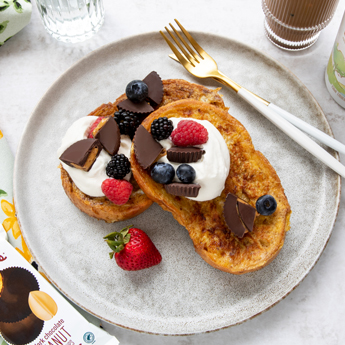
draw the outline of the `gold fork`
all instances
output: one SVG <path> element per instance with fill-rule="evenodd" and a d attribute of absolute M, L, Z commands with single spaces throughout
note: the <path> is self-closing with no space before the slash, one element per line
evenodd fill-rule
<path fill-rule="evenodd" d="M 216 61 L 205 51 L 179 22 L 175 18 L 175 21 L 183 33 L 186 39 L 170 23 L 175 35 L 166 27 L 164 27 L 177 46 L 161 31 L 160 32 L 170 47 L 174 54 L 169 56 L 183 65 L 188 72 L 199 78 L 212 78 L 231 88 L 240 96 L 279 128 L 287 135 L 320 160 L 343 177 L 345 177 L 345 167 L 336 159 L 304 133 L 297 128 L 299 128 L 311 135 L 330 147 L 345 154 L 345 145 L 344 145 L 328 135 L 270 102 L 249 91 L 219 71 Z"/>

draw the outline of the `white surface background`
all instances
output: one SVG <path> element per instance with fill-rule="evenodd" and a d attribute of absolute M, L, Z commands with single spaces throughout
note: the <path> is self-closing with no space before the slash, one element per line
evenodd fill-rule
<path fill-rule="evenodd" d="M 345 8 L 345 0 L 341 0 L 332 22 L 322 33 L 317 43 L 307 50 L 300 52 L 288 52 L 278 49 L 267 40 L 264 34 L 263 23 L 264 18 L 259 0 L 222 0 L 215 1 L 197 0 L 167 2 L 154 0 L 142 1 L 138 0 L 122 1 L 104 0 L 106 13 L 104 25 L 98 34 L 89 40 L 79 44 L 69 45 L 56 41 L 47 34 L 42 25 L 34 3 L 31 22 L 27 27 L 8 41 L 0 49 L 0 79 L 2 87 L 0 94 L 0 127 L 14 154 L 26 122 L 37 103 L 52 83 L 68 68 L 88 53 L 110 42 L 133 35 L 145 32 L 161 30 L 177 17 L 188 30 L 202 31 L 218 34 L 242 41 L 262 51 L 286 66 L 304 83 L 319 103 L 331 125 L 335 137 L 345 144 L 345 111 L 329 95 L 324 82 L 324 73 Z M 237 326 L 211 333 L 180 337 L 170 337 L 142 334 L 132 331 L 104 325 L 107 330 L 113 332 L 123 345 L 139 344 L 237 344 L 241 345 L 302 344 L 345 344 L 345 305 L 344 301 L 345 289 L 344 285 L 345 263 L 344 249 L 345 245 L 345 214 L 343 193 L 338 217 L 333 233 L 325 250 L 315 267 L 302 283 L 283 300 L 271 309 L 255 318 Z M 343 154 L 340 161 L 345 162 Z"/>

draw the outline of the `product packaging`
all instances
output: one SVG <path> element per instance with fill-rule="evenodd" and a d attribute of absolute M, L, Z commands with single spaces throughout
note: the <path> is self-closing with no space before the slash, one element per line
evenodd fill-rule
<path fill-rule="evenodd" d="M 326 70 L 325 76 L 325 80 L 327 88 L 329 92 L 336 102 L 341 106 L 345 108 L 345 12 L 338 32 L 335 41 Z"/>
<path fill-rule="evenodd" d="M 7 240 L 7 233 L 0 227 L 0 335 L 8 344 L 19 345 L 119 345 L 117 339 L 86 320 L 34 267 L 27 262 L 24 258 Z"/>

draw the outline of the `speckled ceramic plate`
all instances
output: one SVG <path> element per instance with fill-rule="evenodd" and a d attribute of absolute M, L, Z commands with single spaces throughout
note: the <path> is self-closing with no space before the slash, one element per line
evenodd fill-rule
<path fill-rule="evenodd" d="M 338 176 L 297 145 L 228 89 L 221 91 L 232 115 L 242 122 L 251 135 L 256 148 L 264 153 L 279 175 L 292 208 L 291 229 L 287 234 L 285 245 L 276 259 L 262 270 L 241 276 L 235 276 L 216 270 L 204 262 L 195 252 L 187 231 L 174 220 L 170 213 L 163 211 L 156 205 L 132 220 L 111 225 L 90 218 L 73 206 L 62 189 L 56 152 L 63 135 L 73 121 L 85 115 L 104 102 L 114 101 L 124 90 L 129 81 L 143 78 L 154 69 L 163 79 L 181 78 L 214 88 L 220 85 L 211 80 L 197 80 L 168 57 L 170 50 L 158 32 L 133 37 L 105 46 L 82 59 L 59 78 L 46 93 L 29 120 L 22 138 L 16 158 L 14 184 L 15 201 L 22 230 L 30 250 L 49 278 L 65 295 L 87 311 L 110 323 L 139 331 L 161 334 L 188 334 L 215 330 L 237 324 L 263 312 L 279 301 L 298 285 L 316 263 L 330 236 L 337 214 L 340 192 L 340 180 Z M 247 88 L 293 113 L 326 132 L 331 133 L 328 123 L 318 104 L 303 84 L 283 66 L 261 53 L 233 40 L 203 33 L 193 33 L 198 41 L 216 59 L 221 70 Z M 130 223 L 145 230 L 161 252 L 163 260 L 158 266 L 138 272 L 125 272 L 109 259 L 108 248 L 102 237 Z"/>

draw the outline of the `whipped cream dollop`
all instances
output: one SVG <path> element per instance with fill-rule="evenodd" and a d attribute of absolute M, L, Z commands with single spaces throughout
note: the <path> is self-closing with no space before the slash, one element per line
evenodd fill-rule
<path fill-rule="evenodd" d="M 205 144 L 194 146 L 202 148 L 205 152 L 200 160 L 196 162 L 187 163 L 195 169 L 196 177 L 193 183 L 198 184 L 201 186 L 197 197 L 188 197 L 189 199 L 199 201 L 206 201 L 219 197 L 225 186 L 225 182 L 230 170 L 230 156 L 228 148 L 223 137 L 213 124 L 206 120 L 201 120 L 186 118 L 173 118 L 169 118 L 173 123 L 174 129 L 177 128 L 178 123 L 182 120 L 190 120 L 198 122 L 206 128 L 208 132 L 208 140 Z M 181 163 L 170 162 L 167 158 L 167 155 L 159 159 L 159 162 L 168 163 L 174 167 L 175 171 Z M 173 146 L 174 146 L 170 139 L 160 140 L 160 144 L 167 150 Z M 175 173 L 174 182 L 180 182 Z"/>
<path fill-rule="evenodd" d="M 111 157 L 103 148 L 89 171 L 85 171 L 69 166 L 61 161 L 63 167 L 67 172 L 77 187 L 84 193 L 92 197 L 100 197 L 104 196 L 101 187 L 103 181 L 109 178 L 106 174 L 106 167 L 111 158 Z M 83 139 L 87 139 L 91 125 L 96 121 L 97 117 L 93 116 L 86 116 L 77 120 L 70 126 L 62 140 L 61 145 L 57 152 L 59 158 L 66 149 L 76 142 Z M 129 136 L 125 135 L 121 135 L 121 140 L 120 147 L 117 154 L 123 154 L 129 158 L 131 145 L 131 140 Z M 131 172 L 125 176 L 124 179 L 129 180 L 131 176 Z"/>

